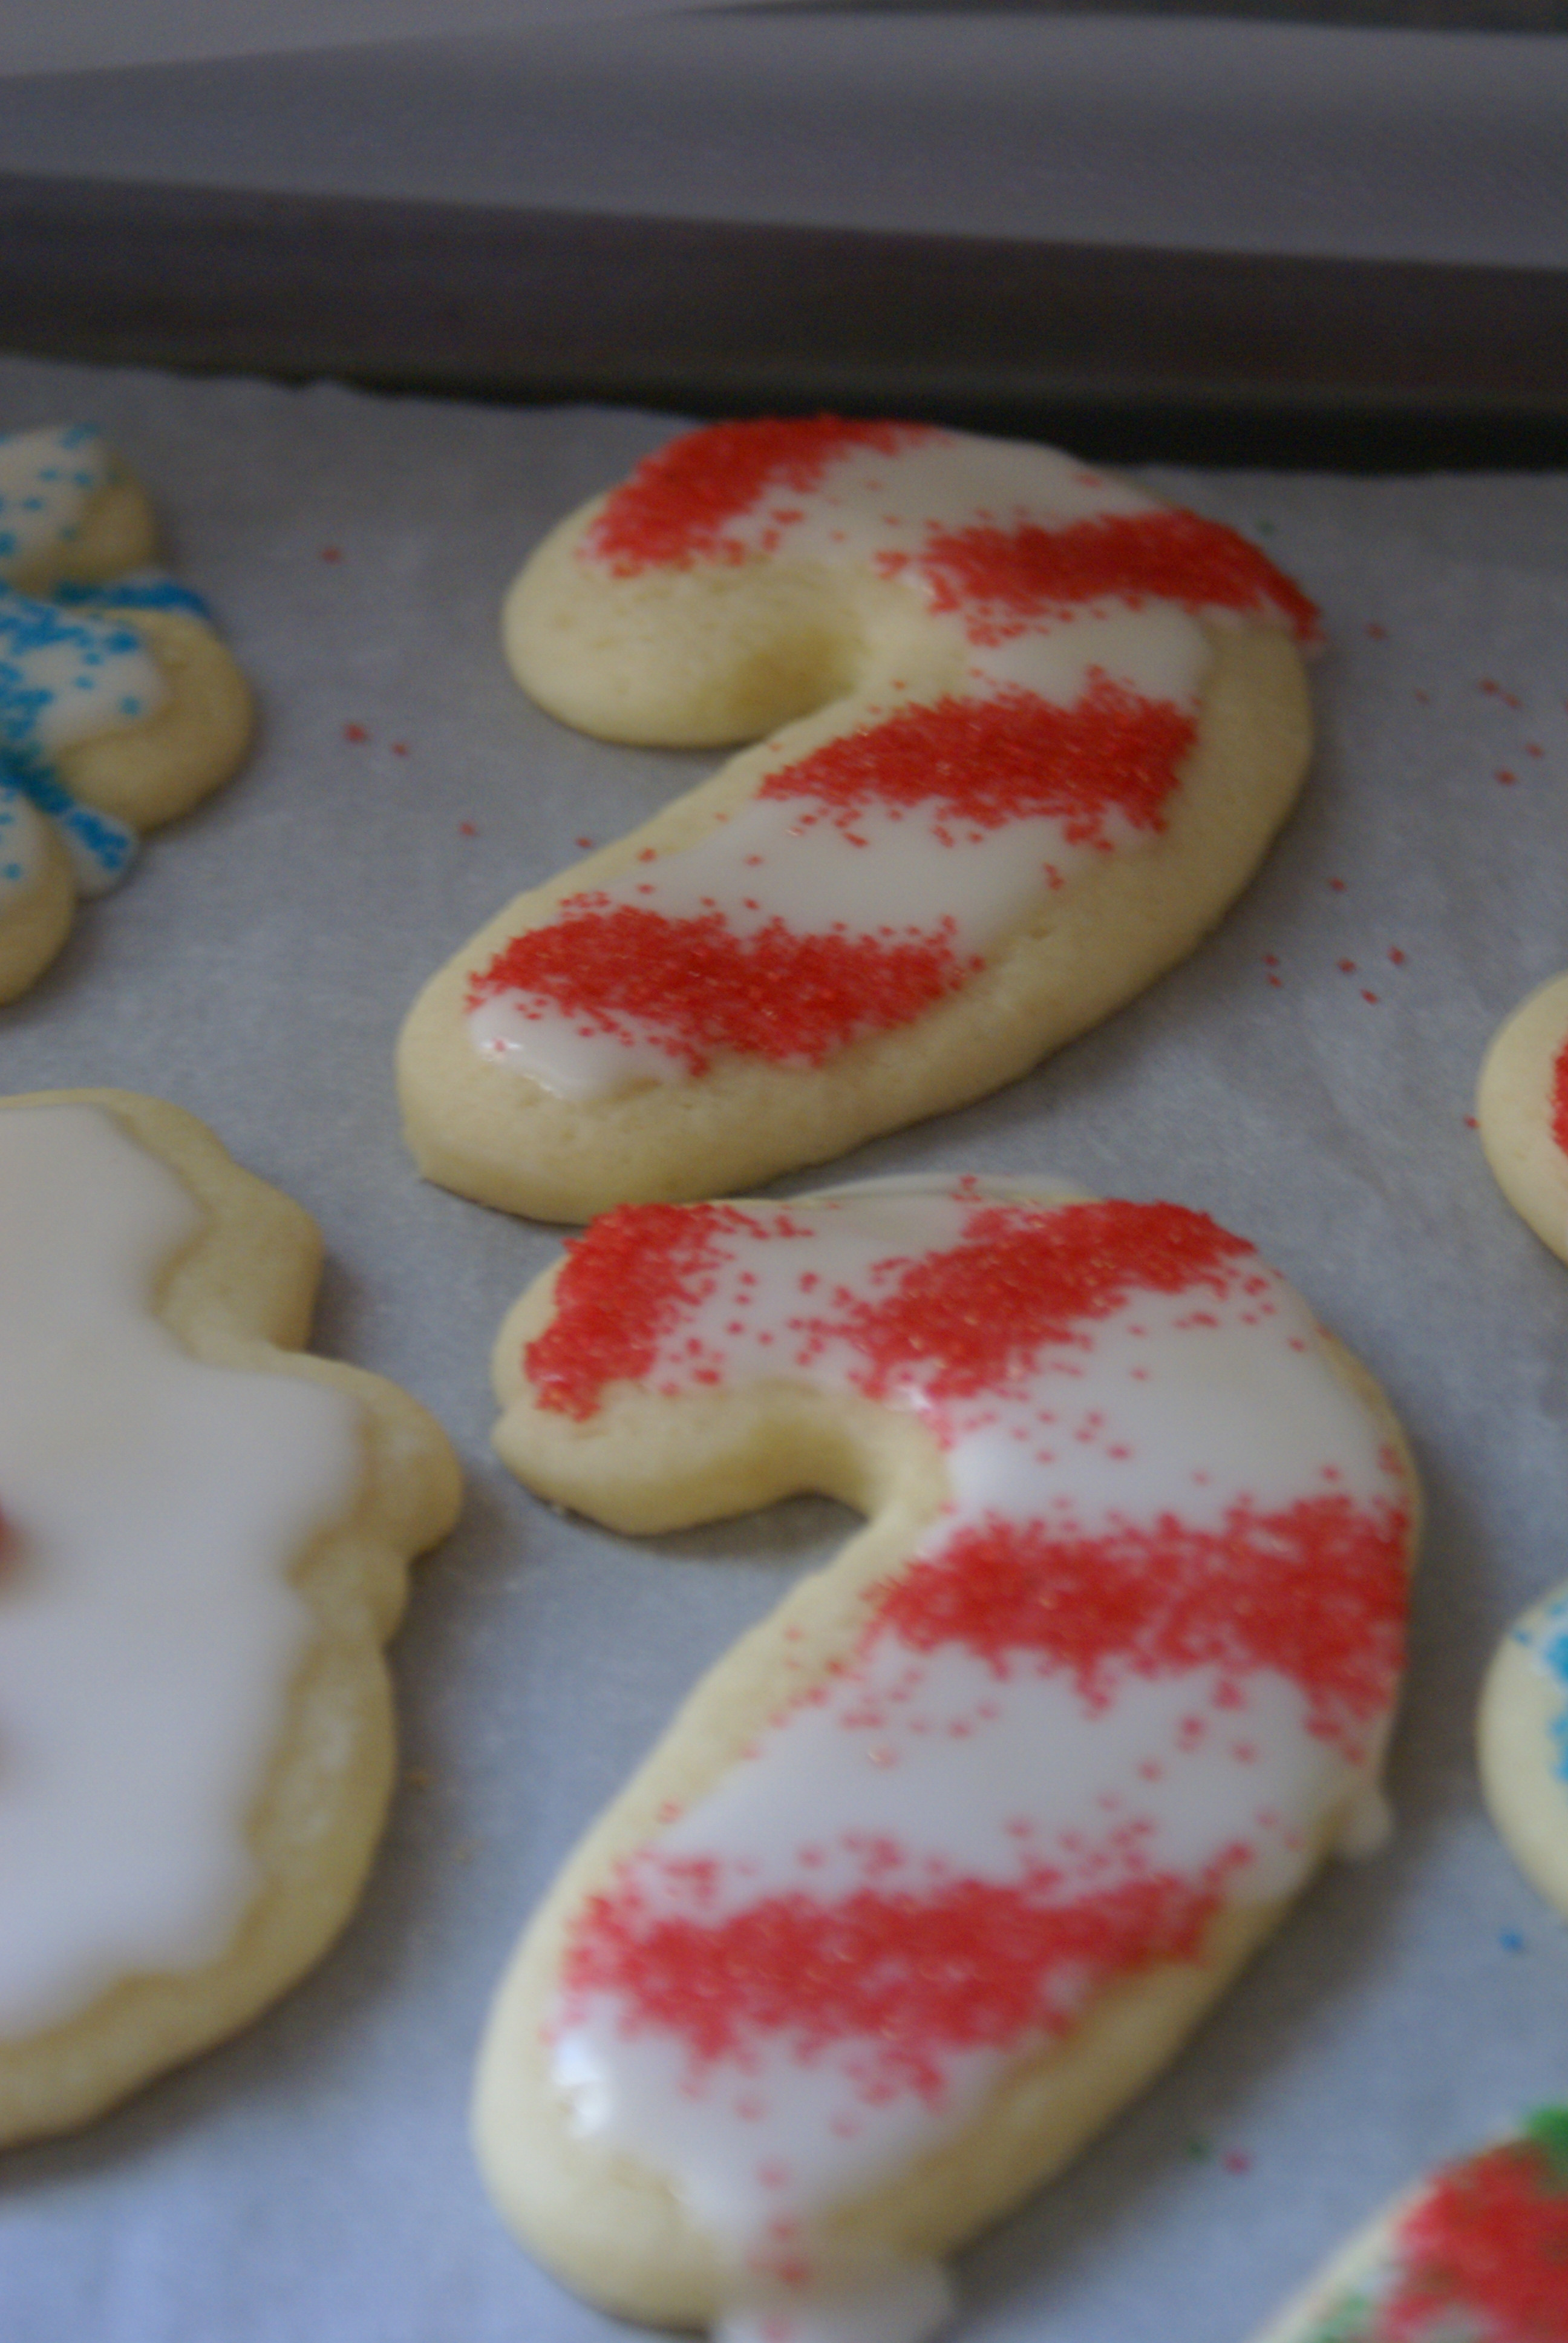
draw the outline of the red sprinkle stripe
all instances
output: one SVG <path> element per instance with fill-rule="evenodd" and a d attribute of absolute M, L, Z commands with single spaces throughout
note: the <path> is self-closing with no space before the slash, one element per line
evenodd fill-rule
<path fill-rule="evenodd" d="M 551 1004 L 598 1031 L 630 1039 L 640 1028 L 654 1027 L 649 1038 L 694 1074 L 705 1072 L 716 1051 L 725 1050 L 783 1064 L 817 1065 L 855 1039 L 910 1023 L 976 970 L 979 961 L 960 960 L 940 932 L 892 940 L 863 936 L 797 934 L 776 917 L 749 935 L 733 931 L 720 910 L 677 918 L 634 905 L 564 910 L 557 920 L 512 939 L 471 980 L 466 1005 L 471 1010 L 494 994 L 511 991 Z"/>
<path fill-rule="evenodd" d="M 859 727 L 769 776 L 759 794 L 763 799 L 808 799 L 831 810 L 841 825 L 866 807 L 930 808 L 937 821 L 960 821 L 989 831 L 1025 818 L 1057 817 L 1072 845 L 1104 841 L 1106 816 L 1118 812 L 1136 829 L 1157 832 L 1196 733 L 1195 719 L 1172 703 L 1150 700 L 1095 670 L 1079 701 L 1067 708 L 1018 688 L 975 699 L 950 697 L 932 705 L 910 708 L 879 725 Z"/>
<path fill-rule="evenodd" d="M 1568 2328 L 1568 2189 L 1542 2150 L 1525 2139 L 1499 2147 L 1440 2173 L 1400 2225 L 1397 2242 L 1407 2269 L 1385 2308 L 1379 2332 L 1391 2343 L 1419 2343 L 1449 2330 L 1442 2313 L 1461 2311 L 1481 2343 L 1562 2343 Z"/>
<path fill-rule="evenodd" d="M 1319 1736 L 1344 1741 L 1387 1707 L 1398 1681 L 1406 1608 L 1405 1517 L 1393 1506 L 1356 1507 L 1343 1495 L 1327 1493 L 1267 1514 L 1240 1502 L 1218 1529 L 1197 1528 L 1168 1513 L 1151 1525 L 1128 1523 L 1096 1536 L 996 1520 L 958 1534 L 937 1555 L 916 1563 L 885 1587 L 876 1606 L 874 1626 L 924 1652 L 958 1643 L 1005 1670 L 1010 1655 L 1029 1651 L 1070 1672 L 1096 1707 L 1110 1700 L 1115 1670 L 1127 1667 L 1144 1676 L 1207 1666 L 1243 1673 L 1267 1667 L 1290 1677 L 1309 1694 L 1309 1725 Z"/>
<path fill-rule="evenodd" d="M 1318 609 L 1297 586 L 1236 530 L 1186 510 L 1161 509 L 1139 515 L 1101 515 L 1054 529 L 1030 523 L 1008 529 L 981 524 L 953 531 L 933 530 L 915 560 L 937 609 L 980 608 L 994 616 L 990 626 L 979 618 L 970 630 L 979 639 L 996 639 L 1039 617 L 1100 599 L 1166 599 L 1195 611 L 1210 607 L 1255 613 L 1272 605 L 1303 639 L 1315 639 L 1320 630 Z"/>
<path fill-rule="evenodd" d="M 1009 2045 L 1065 2031 L 1098 1986 L 1161 1962 L 1193 1957 L 1221 1896 L 1220 1881 L 1155 1875 L 1063 1903 L 1059 1875 L 1043 1867 L 1018 1885 L 966 1878 L 923 1896 L 862 1888 L 834 1903 L 791 1892 L 765 1897 L 722 1921 L 682 1915 L 650 1916 L 635 1878 L 586 1905 L 562 1965 L 568 2002 L 598 1989 L 622 1996 L 627 2030 L 672 2032 L 699 2062 L 717 2060 L 760 2034 L 786 2035 L 801 2058 L 846 2038 L 867 2045 L 863 2089 L 871 2099 L 906 2089 L 934 2100 L 942 2087 L 944 2051 Z"/>
<path fill-rule="evenodd" d="M 658 566 L 686 568 L 699 560 L 737 562 L 745 558 L 746 547 L 723 536 L 725 524 L 749 512 L 769 487 L 809 493 L 839 456 L 863 447 L 890 456 L 910 445 L 943 436 L 932 427 L 892 422 L 849 421 L 825 415 L 814 418 L 765 419 L 719 424 L 677 438 L 639 463 L 628 480 L 611 494 L 587 536 L 586 552 L 623 577 Z"/>

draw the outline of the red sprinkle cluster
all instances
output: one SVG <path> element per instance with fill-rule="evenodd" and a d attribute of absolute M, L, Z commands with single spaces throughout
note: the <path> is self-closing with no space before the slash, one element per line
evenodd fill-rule
<path fill-rule="evenodd" d="M 847 1336 L 867 1363 L 857 1378 L 869 1397 L 882 1399 L 913 1369 L 921 1370 L 920 1391 L 935 1402 L 974 1395 L 1025 1372 L 1043 1346 L 1070 1342 L 1083 1324 L 1113 1314 L 1134 1292 L 1173 1294 L 1202 1282 L 1219 1296 L 1231 1288 L 1239 1264 L 1258 1260 L 1252 1248 L 1203 1214 L 1172 1204 L 1110 1200 L 1070 1203 L 1054 1208 L 983 1203 L 971 1211 L 960 1243 L 902 1266 L 894 1289 L 878 1300 L 844 1296 L 840 1317 L 824 1323 L 824 1332 Z"/>
<path fill-rule="evenodd" d="M 736 932 L 719 910 L 678 918 L 629 904 L 597 910 L 586 896 L 548 924 L 516 936 L 471 980 L 466 1005 L 471 1010 L 497 992 L 520 992 L 580 1019 L 587 1030 L 626 1036 L 646 1022 L 658 1046 L 699 1075 L 719 1049 L 788 1064 L 816 1065 L 856 1038 L 908 1024 L 971 975 L 980 963 L 957 955 L 945 933 L 799 934 L 776 917 L 750 934 Z"/>
<path fill-rule="evenodd" d="M 1014 1885 L 961 1877 L 922 1896 L 867 1886 L 829 1904 L 798 1891 L 769 1896 L 720 1920 L 699 1911 L 651 1914 L 634 1876 L 586 1905 L 562 1964 L 567 2002 L 598 1989 L 624 1997 L 629 2030 L 672 2032 L 699 2062 L 712 2062 L 763 2034 L 784 2036 L 802 2060 L 838 2041 L 867 2044 L 863 2091 L 871 2101 L 908 2090 L 935 2102 L 943 2087 L 942 2054 L 1061 2034 L 1107 1980 L 1194 1956 L 1221 1895 L 1221 1878 L 1191 1879 L 1154 1873 L 1093 1895 L 1072 1894 L 1057 1872 L 1042 1865 Z"/>
<path fill-rule="evenodd" d="M 1379 2333 L 1390 2343 L 1423 2343 L 1451 2330 L 1445 2314 L 1460 2312 L 1479 2343 L 1561 2343 L 1568 2329 L 1568 2177 L 1562 2152 L 1568 2120 L 1558 2111 L 1540 2121 L 1544 2137 L 1513 2140 L 1441 2172 L 1400 2224 L 1397 2243 L 1405 2270 L 1382 2312 Z"/>
<path fill-rule="evenodd" d="M 1011 1654 L 1032 1653 L 1073 1674 L 1083 1694 L 1099 1706 L 1111 1697 L 1112 1665 L 1149 1676 L 1211 1665 L 1239 1675 L 1264 1667 L 1285 1674 L 1309 1693 L 1311 1729 L 1361 1754 L 1354 1732 L 1384 1712 L 1398 1681 L 1406 1613 L 1405 1519 L 1396 1507 L 1358 1508 L 1342 1494 L 1322 1494 L 1270 1514 L 1239 1503 L 1218 1529 L 1196 1528 L 1171 1515 L 1092 1535 L 998 1520 L 959 1534 L 934 1557 L 916 1563 L 882 1591 L 874 1624 L 921 1652 L 956 1642 L 1006 1670 Z"/>
<path fill-rule="evenodd" d="M 1100 599 L 1167 599 L 1192 610 L 1219 608 L 1254 613 L 1272 606 L 1304 640 L 1318 638 L 1320 613 L 1301 589 L 1246 538 L 1222 524 L 1181 509 L 1161 509 L 1134 515 L 1101 515 L 1053 529 L 1031 522 L 1008 529 L 981 523 L 953 531 L 933 530 L 914 562 L 937 609 L 975 611 L 969 629 L 975 640 L 1000 639 L 1038 618 Z M 882 566 L 894 570 L 905 565 L 896 554 Z"/>
<path fill-rule="evenodd" d="M 1568 1042 L 1564 1042 L 1555 1060 L 1551 1101 L 1551 1125 L 1553 1135 L 1558 1146 L 1564 1153 L 1568 1153 Z"/>
<path fill-rule="evenodd" d="M 1096 670 L 1077 703 L 1066 708 L 1018 688 L 983 698 L 947 698 L 841 736 L 769 777 L 758 795 L 766 799 L 808 799 L 831 811 L 842 829 L 867 807 L 928 808 L 934 821 L 989 830 L 1030 817 L 1056 817 L 1072 845 L 1102 841 L 1107 814 L 1120 813 L 1136 829 L 1156 832 L 1196 733 L 1195 719 L 1172 702 L 1150 700 Z"/>
<path fill-rule="evenodd" d="M 682 436 L 643 460 L 622 486 L 610 495 L 587 537 L 587 552 L 622 577 L 659 566 L 688 568 L 699 560 L 739 561 L 747 548 L 724 535 L 725 525 L 750 510 L 766 490 L 809 493 L 835 461 L 849 450 L 864 448 L 890 456 L 914 443 L 942 436 L 934 427 L 896 422 L 847 420 L 826 415 L 813 418 L 768 419 L 724 423 Z"/>
<path fill-rule="evenodd" d="M 595 1221 L 583 1237 L 569 1242 L 554 1292 L 551 1322 L 525 1350 L 524 1363 L 538 1406 L 585 1420 L 596 1412 L 608 1383 L 647 1378 L 663 1339 L 711 1291 L 711 1273 L 735 1234 L 786 1233 L 727 1203 L 652 1204 L 617 1207 Z"/>

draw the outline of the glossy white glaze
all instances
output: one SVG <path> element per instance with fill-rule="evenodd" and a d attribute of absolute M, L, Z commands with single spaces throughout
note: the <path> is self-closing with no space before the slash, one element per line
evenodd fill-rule
<path fill-rule="evenodd" d="M 290 1684 L 310 1629 L 289 1575 L 302 1549 L 352 1502 L 362 1469 L 357 1410 L 342 1393 L 282 1373 L 239 1372 L 200 1363 L 174 1339 L 153 1308 L 163 1272 L 201 1229 L 200 1210 L 177 1178 L 100 1109 L 65 1105 L 0 1111 L 0 2033 L 20 2037 L 72 2018 L 123 1975 L 198 1967 L 222 1951 L 256 1887 L 246 1824 L 276 1757 Z"/>

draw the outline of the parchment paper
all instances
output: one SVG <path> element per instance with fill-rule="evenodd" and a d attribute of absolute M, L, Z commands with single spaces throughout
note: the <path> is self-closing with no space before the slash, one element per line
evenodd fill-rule
<path fill-rule="evenodd" d="M 537 1504 L 489 1458 L 487 1352 L 504 1309 L 559 1240 L 420 1185 L 400 1147 L 389 1071 L 395 1030 L 419 983 L 504 898 L 629 825 L 714 760 L 606 748 L 556 729 L 510 684 L 495 641 L 499 593 L 541 529 L 666 435 L 670 418 L 610 411 L 510 412 L 241 383 L 181 381 L 0 360 L 0 429 L 80 413 L 106 423 L 161 501 L 179 569 L 210 596 L 263 698 L 266 732 L 249 769 L 204 811 L 153 840 L 126 889 L 83 914 L 64 959 L 0 1023 L 6 1090 L 112 1081 L 178 1100 L 322 1220 L 329 1251 L 319 1342 L 405 1382 L 446 1422 L 469 1473 L 464 1524 L 422 1571 L 397 1657 L 407 1773 L 367 1898 L 333 1956 L 269 2016 L 83 2135 L 7 2158 L 0 2169 L 0 2336 L 14 2343 L 605 2343 L 618 2330 L 533 2269 L 490 2214 L 464 2139 L 470 2066 L 487 1997 L 529 1905 L 703 1665 L 846 1534 L 850 1517 L 815 1499 L 682 1536 L 624 1543 Z M 1334 1867 L 1177 2064 L 1060 2181 L 962 2260 L 962 2334 L 981 2343 L 1236 2343 L 1343 2230 L 1422 2166 L 1568 2086 L 1568 1935 L 1517 1875 L 1482 1814 L 1471 1752 L 1471 1715 L 1485 1658 L 1513 1611 L 1566 1572 L 1568 1274 L 1515 1221 L 1489 1179 L 1466 1116 L 1484 1041 L 1522 993 L 1568 962 L 1568 478 L 1375 480 L 1160 472 L 1154 483 L 1250 531 L 1323 603 L 1332 642 L 1316 678 L 1322 746 L 1301 810 L 1247 896 L 1198 954 L 1140 1001 L 1002 1095 L 836 1162 L 833 1179 L 925 1168 L 1043 1172 L 1103 1192 L 1177 1198 L 1252 1236 L 1385 1382 L 1414 1439 L 1432 1503 L 1409 1696 L 1392 1771 L 1399 1835 L 1374 1862 Z"/>

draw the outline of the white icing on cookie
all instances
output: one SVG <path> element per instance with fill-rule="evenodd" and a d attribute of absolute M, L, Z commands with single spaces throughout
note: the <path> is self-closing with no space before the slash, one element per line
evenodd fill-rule
<path fill-rule="evenodd" d="M 0 1936 L 0 2036 L 23 2036 L 72 2017 L 121 1975 L 198 1968 L 223 1949 L 256 1888 L 246 1826 L 276 1752 L 308 1619 L 288 1580 L 296 1556 L 351 1503 L 363 1473 L 358 1409 L 341 1393 L 286 1374 L 219 1369 L 192 1358 L 153 1312 L 162 1277 L 201 1227 L 199 1210 L 176 1176 L 98 1109 L 60 1104 L 0 1112 L 0 1875 L 6 1882 Z"/>
<path fill-rule="evenodd" d="M 1375 1780 L 1397 1679 L 1410 1493 L 1385 1424 L 1331 1363 L 1310 1311 L 1246 1244 L 1178 1207 L 1027 1202 L 974 1182 L 927 1182 L 786 1204 L 630 1209 L 595 1224 L 563 1269 L 551 1321 L 524 1353 L 525 1393 L 498 1438 L 525 1477 L 588 1506 L 614 1437 L 615 1393 L 631 1386 L 706 1414 L 719 1396 L 810 1390 L 915 1415 L 940 1454 L 946 1502 L 893 1572 L 864 1590 L 863 1628 L 839 1659 L 765 1716 L 713 1784 L 568 1907 L 558 1984 L 545 2020 L 548 2070 L 577 2140 L 661 2175 L 722 2259 L 725 2314 L 799 2305 L 800 2335 L 839 2334 L 816 2297 L 824 2222 L 961 2135 L 1011 2074 L 1089 2018 L 1107 1989 L 1201 1955 L 1220 1914 L 1290 1896 Z M 551 1416 L 593 1428 L 595 1471 L 570 1483 L 530 1471 Z M 482 2078 L 481 2126 L 492 2170 L 507 2171 L 506 2056 L 491 2049 Z M 678 1487 L 679 1413 L 668 1418 L 671 1487 Z"/>

